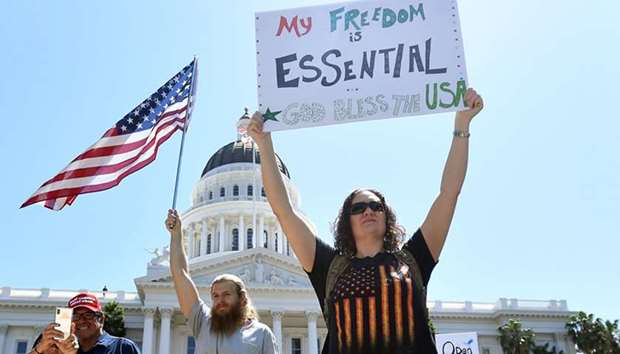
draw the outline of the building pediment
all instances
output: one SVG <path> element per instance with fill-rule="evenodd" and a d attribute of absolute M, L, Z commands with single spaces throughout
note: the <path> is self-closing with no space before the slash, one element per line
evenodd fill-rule
<path fill-rule="evenodd" d="M 208 255 L 190 260 L 189 264 L 191 277 L 199 288 L 209 287 L 214 278 L 225 273 L 235 274 L 241 278 L 248 288 L 294 288 L 311 289 L 310 281 L 296 259 L 262 248 L 257 248 L 241 251 L 231 251 Z M 172 281 L 167 262 L 162 262 L 158 267 L 149 271 L 149 275 L 135 279 L 136 285 L 140 294 L 146 287 L 165 287 L 172 286 Z"/>

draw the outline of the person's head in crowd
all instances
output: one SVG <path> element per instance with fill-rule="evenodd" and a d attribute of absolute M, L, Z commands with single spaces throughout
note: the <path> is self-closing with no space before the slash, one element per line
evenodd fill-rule
<path fill-rule="evenodd" d="M 211 324 L 210 331 L 213 333 L 219 333 L 227 335 L 231 335 L 234 331 L 242 326 L 249 320 L 258 320 L 258 316 L 256 311 L 252 304 L 243 281 L 237 276 L 230 274 L 222 274 L 214 279 L 211 285 L 211 298 L 212 302 L 211 311 Z"/>
<path fill-rule="evenodd" d="M 95 295 L 88 293 L 80 293 L 68 301 L 68 306 L 73 309 L 73 314 L 72 321 L 75 326 L 76 335 L 80 343 L 86 341 L 96 341 L 103 332 L 104 321 L 105 319 L 100 303 Z"/>
<path fill-rule="evenodd" d="M 403 227 L 397 224 L 395 214 L 391 208 L 386 202 L 384 196 L 377 190 L 365 188 L 352 191 L 345 199 L 334 224 L 335 248 L 342 253 L 352 257 L 356 255 L 357 251 L 356 245 L 360 242 L 370 243 L 382 240 L 384 250 L 390 252 L 397 250 L 405 234 Z"/>

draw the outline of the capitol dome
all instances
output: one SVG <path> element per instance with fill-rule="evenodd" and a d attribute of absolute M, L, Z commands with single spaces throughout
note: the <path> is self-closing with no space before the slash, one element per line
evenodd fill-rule
<path fill-rule="evenodd" d="M 184 232 L 187 237 L 187 250 L 190 263 L 197 262 L 210 255 L 261 248 L 267 252 L 274 252 L 286 257 L 295 257 L 281 228 L 267 201 L 262 182 L 259 151 L 255 149 L 254 164 L 252 147 L 238 139 L 223 146 L 210 157 L 192 191 L 190 208 L 181 214 L 184 226 Z M 276 161 L 293 208 L 299 209 L 299 193 L 291 181 L 289 171 L 280 157 L 276 156 Z"/>
<path fill-rule="evenodd" d="M 202 172 L 201 177 L 205 176 L 209 172 L 221 166 L 236 163 L 253 163 L 252 153 L 253 147 L 245 145 L 242 141 L 238 140 L 225 145 L 212 155 L 208 161 Z M 281 172 L 290 179 L 289 171 L 279 156 L 276 153 L 276 161 Z M 260 164 L 260 152 L 256 148 L 255 153 L 255 160 L 257 164 Z"/>

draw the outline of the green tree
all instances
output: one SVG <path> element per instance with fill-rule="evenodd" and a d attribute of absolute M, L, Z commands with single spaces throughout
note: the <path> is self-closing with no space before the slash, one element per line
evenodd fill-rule
<path fill-rule="evenodd" d="M 573 340 L 580 351 L 586 354 L 597 354 L 601 353 L 610 354 L 620 354 L 620 334 L 618 326 L 618 320 L 612 322 L 608 320 L 604 321 L 599 318 L 595 319 L 593 314 L 588 314 L 580 311 L 578 314 L 571 316 L 566 325 L 569 335 Z"/>
<path fill-rule="evenodd" d="M 504 353 L 507 354 L 529 354 L 531 348 L 535 347 L 534 334 L 531 329 L 523 329 L 521 323 L 512 319 L 510 319 L 507 323 L 499 327 L 498 329 L 500 333 L 500 344 Z"/>
<path fill-rule="evenodd" d="M 115 301 L 113 301 L 106 304 L 103 309 L 105 317 L 104 330 L 111 335 L 120 337 L 124 337 L 126 333 L 126 329 L 124 323 L 124 307 Z"/>
<path fill-rule="evenodd" d="M 436 328 L 429 315 L 428 320 L 428 325 L 431 333 L 434 338 L 436 334 Z"/>

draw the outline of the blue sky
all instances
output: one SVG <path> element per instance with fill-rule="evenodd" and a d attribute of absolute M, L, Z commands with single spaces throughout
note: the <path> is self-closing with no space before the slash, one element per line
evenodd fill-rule
<path fill-rule="evenodd" d="M 36 188 L 99 138 L 101 134 L 196 55 L 200 57 L 200 77 L 196 110 L 187 138 L 180 184 L 179 208 L 189 208 L 191 190 L 212 152 L 236 138 L 234 124 L 245 106 L 257 108 L 253 12 L 328 3 L 324 1 L 265 1 L 93 2 L 4 1 L 0 21 L 0 95 L 5 133 L 0 138 L 0 154 L 4 166 L 2 202 L 3 240 L 0 250 L 0 286 L 31 288 L 89 289 L 134 290 L 133 279 L 144 274 L 149 255 L 145 250 L 160 247 L 169 241 L 161 223 L 171 202 L 180 134 L 162 146 L 158 160 L 109 191 L 77 197 L 75 204 L 57 213 L 38 206 L 17 209 Z M 615 104 L 620 76 L 620 32 L 616 18 L 620 3 L 613 2 L 468 0 L 459 4 L 470 85 L 483 95 L 487 108 L 473 121 L 469 170 L 448 241 L 430 284 L 430 299 L 495 302 L 500 296 L 527 299 L 566 299 L 571 310 L 584 310 L 609 319 L 620 319 L 618 250 L 620 246 L 620 122 Z M 412 233 L 420 225 L 438 190 L 440 178 L 451 137 L 453 113 L 333 126 L 274 133 L 275 144 L 302 196 L 302 209 L 313 220 L 323 237 L 330 242 L 329 225 L 346 193 L 358 186 L 372 186 L 384 191 L 402 224 Z"/>

